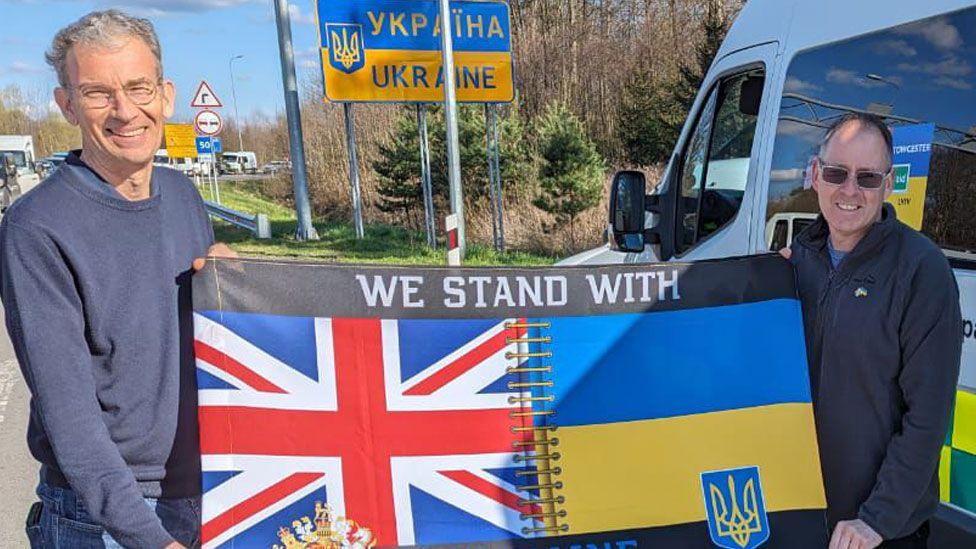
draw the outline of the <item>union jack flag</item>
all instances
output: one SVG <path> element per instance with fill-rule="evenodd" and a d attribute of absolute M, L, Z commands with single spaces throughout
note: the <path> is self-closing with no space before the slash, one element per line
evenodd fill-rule
<path fill-rule="evenodd" d="M 204 547 L 269 546 L 278 542 L 278 530 L 311 513 L 317 500 L 329 503 L 337 516 L 345 516 L 375 533 L 379 546 L 504 540 L 532 536 L 522 528 L 540 525 L 520 518 L 520 514 L 540 511 L 519 501 L 534 495 L 516 487 L 535 483 L 524 461 L 516 461 L 512 427 L 522 423 L 510 413 L 519 410 L 518 393 L 509 388 L 506 369 L 516 363 L 504 354 L 517 351 L 517 331 L 502 320 L 396 320 L 298 317 L 208 311 L 195 313 L 194 321 L 204 493 L 202 536 Z"/>

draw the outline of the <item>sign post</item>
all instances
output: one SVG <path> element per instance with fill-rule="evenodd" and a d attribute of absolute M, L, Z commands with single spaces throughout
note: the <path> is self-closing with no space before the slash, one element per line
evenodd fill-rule
<path fill-rule="evenodd" d="M 311 221 L 311 211 L 307 184 L 306 163 L 296 80 L 288 4 L 287 0 L 275 0 L 275 10 L 283 84 L 289 133 L 290 154 L 293 164 L 292 173 L 297 221 L 296 240 L 303 241 L 320 239 Z"/>
<path fill-rule="evenodd" d="M 329 102 L 408 102 L 423 103 L 444 102 L 447 139 L 451 210 L 456 216 L 459 250 L 464 251 L 464 209 L 457 136 L 457 102 L 490 103 L 511 102 L 514 98 L 513 65 L 508 4 L 500 1 L 422 0 L 407 3 L 397 0 L 316 0 L 325 97 Z M 424 155 L 421 151 L 421 168 L 423 181 Z"/>
<path fill-rule="evenodd" d="M 350 169 L 351 195 L 355 234 L 358 239 L 364 238 L 364 230 L 361 203 L 361 196 L 358 160 L 354 129 L 354 120 L 351 104 L 345 102 L 344 107 L 345 126 Z"/>
<path fill-rule="evenodd" d="M 456 218 L 458 249 L 462 261 L 466 251 L 464 209 L 464 204 L 460 178 L 460 165 L 458 141 L 457 114 L 457 102 L 455 86 L 455 73 L 449 68 L 454 67 L 453 44 L 450 4 L 448 0 L 439 0 L 442 29 L 441 35 L 442 39 L 443 77 L 446 136 L 446 145 L 448 161 L 449 191 L 452 215 Z"/>
<path fill-rule="evenodd" d="M 431 174 L 430 169 L 429 144 L 427 128 L 426 105 L 418 102 L 417 108 L 418 134 L 421 157 L 421 182 L 424 200 L 425 216 L 425 226 L 428 246 L 436 249 L 436 221 L 433 203 Z"/>
<path fill-rule="evenodd" d="M 203 109 L 195 116 L 193 125 L 197 134 L 203 136 L 196 139 L 196 149 L 201 155 L 206 154 L 208 162 L 207 178 L 210 188 L 211 198 L 220 204 L 219 186 L 217 180 L 217 160 L 216 153 L 213 149 L 213 136 L 217 135 L 223 130 L 223 123 L 221 117 L 211 109 L 223 107 L 222 103 L 208 82 L 202 79 L 189 105 L 194 108 Z M 203 152 L 202 146 L 207 152 Z"/>
<path fill-rule="evenodd" d="M 500 252 L 504 252 L 504 233 L 503 200 L 499 155 L 499 143 L 497 125 L 497 113 L 494 104 L 485 103 L 486 123 L 486 152 L 489 171 L 489 189 L 492 206 L 492 215 L 493 237 L 495 249 Z"/>

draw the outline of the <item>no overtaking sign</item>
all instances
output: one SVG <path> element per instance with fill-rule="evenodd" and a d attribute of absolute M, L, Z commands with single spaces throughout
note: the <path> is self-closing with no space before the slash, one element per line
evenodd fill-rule
<path fill-rule="evenodd" d="M 195 118 L 194 123 L 198 134 L 209 136 L 216 136 L 222 131 L 222 121 L 220 117 L 216 112 L 208 110 L 203 110 L 198 113 Z"/>

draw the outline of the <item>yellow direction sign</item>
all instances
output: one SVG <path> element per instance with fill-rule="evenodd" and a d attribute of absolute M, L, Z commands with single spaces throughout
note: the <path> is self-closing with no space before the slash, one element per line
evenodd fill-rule
<path fill-rule="evenodd" d="M 441 47 L 441 23 L 437 1 L 431 0 L 408 2 L 397 0 L 317 0 L 320 45 L 326 100 L 338 102 L 437 102 L 443 100 L 443 73 Z M 458 102 L 508 103 L 514 99 L 513 64 L 508 3 L 499 1 L 451 1 L 455 78 Z"/>
<path fill-rule="evenodd" d="M 164 129 L 164 136 L 167 153 L 170 158 L 197 158 L 196 135 L 192 124 L 165 124 Z"/>

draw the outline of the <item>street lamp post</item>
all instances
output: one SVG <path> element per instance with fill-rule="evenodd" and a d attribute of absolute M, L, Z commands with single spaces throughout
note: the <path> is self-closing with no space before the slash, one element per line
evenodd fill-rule
<path fill-rule="evenodd" d="M 234 103 L 235 117 L 235 121 L 237 128 L 239 140 L 239 151 L 243 151 L 242 126 L 238 110 L 235 82 L 233 70 L 233 62 L 244 57 L 243 55 L 236 55 L 231 58 L 229 62 L 230 76 L 231 74 L 232 94 Z"/>

